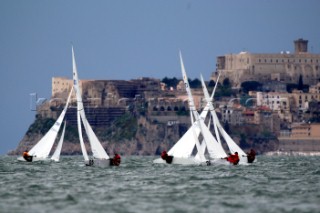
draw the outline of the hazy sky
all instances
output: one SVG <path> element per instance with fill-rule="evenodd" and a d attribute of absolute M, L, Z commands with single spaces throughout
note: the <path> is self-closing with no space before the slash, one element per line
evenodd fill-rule
<path fill-rule="evenodd" d="M 215 69 L 216 56 L 243 51 L 258 53 L 276 53 L 284 50 L 293 51 L 293 40 L 300 38 L 309 39 L 309 50 L 314 53 L 320 53 L 320 0 L 314 0 L 258 0 L 235 1 L 223 0 L 218 1 L 212 0 L 152 0 L 102 0 L 98 1 L 78 0 L 56 0 L 52 1 L 40 0 L 0 0 L 0 85 L 2 97 L 0 127 L 1 127 L 0 154 L 4 154 L 16 147 L 34 119 L 35 113 L 30 110 L 30 93 L 37 93 L 38 97 L 51 98 L 51 77 L 56 76 L 72 77 L 71 43 L 73 43 L 77 61 L 79 77 L 83 79 L 130 79 L 142 77 L 180 77 L 178 50 L 182 51 L 187 72 L 190 78 L 199 77 L 200 71 L 207 80 Z"/>

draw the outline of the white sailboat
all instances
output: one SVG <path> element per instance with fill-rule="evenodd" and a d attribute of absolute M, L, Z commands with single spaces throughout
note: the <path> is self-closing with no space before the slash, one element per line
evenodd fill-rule
<path fill-rule="evenodd" d="M 73 75 L 74 89 L 76 93 L 77 103 L 77 120 L 79 136 L 80 144 L 83 155 L 85 162 L 86 165 L 91 166 L 93 165 L 98 166 L 109 166 L 110 164 L 110 158 L 104 149 L 91 127 L 87 119 L 85 114 L 84 107 L 82 99 L 81 92 L 79 85 L 79 80 L 74 53 L 73 46 L 72 48 L 73 73 Z M 84 143 L 82 134 L 81 121 L 82 121 L 85 131 L 88 137 L 89 142 L 91 147 L 92 153 L 93 154 L 91 159 L 90 160 Z"/>
<path fill-rule="evenodd" d="M 191 121 L 192 125 L 189 129 L 177 143 L 169 150 L 168 155 L 173 157 L 171 163 L 176 164 L 208 164 L 209 160 L 207 160 L 204 154 L 206 148 L 209 154 L 209 158 L 214 159 L 222 158 L 227 156 L 222 147 L 215 139 L 210 132 L 208 128 L 205 124 L 203 118 L 205 118 L 208 111 L 208 105 L 203 112 L 199 115 L 195 108 L 195 107 L 192 95 L 187 76 L 184 66 L 181 54 L 180 52 L 180 57 L 181 69 L 183 78 L 188 96 L 190 112 Z M 154 160 L 154 163 L 165 163 L 166 161 L 161 158 Z M 197 152 L 197 156 L 192 156 L 193 148 L 196 147 Z M 198 138 L 201 132 L 203 139 L 201 145 Z"/>
<path fill-rule="evenodd" d="M 49 160 L 48 157 L 55 141 L 63 120 L 65 116 L 69 103 L 71 95 L 73 90 L 71 90 L 69 95 L 65 106 L 63 110 L 53 126 L 50 129 L 41 139 L 28 153 L 29 156 L 23 157 L 24 156 L 18 157 L 19 162 L 20 161 L 29 161 L 27 162 L 44 161 Z"/>
<path fill-rule="evenodd" d="M 247 155 L 234 141 L 230 136 L 224 129 L 221 124 L 218 118 L 212 103 L 212 97 L 209 97 L 209 94 L 203 79 L 202 74 L 201 77 L 201 81 L 206 101 L 209 106 L 210 113 L 212 117 L 213 121 L 213 126 L 214 124 L 216 138 L 218 138 L 218 142 L 221 143 L 220 137 L 219 134 L 220 133 L 227 145 L 231 154 L 233 154 L 237 151 L 240 159 L 240 163 L 242 164 L 247 162 Z M 218 128 L 219 132 L 217 130 Z"/>

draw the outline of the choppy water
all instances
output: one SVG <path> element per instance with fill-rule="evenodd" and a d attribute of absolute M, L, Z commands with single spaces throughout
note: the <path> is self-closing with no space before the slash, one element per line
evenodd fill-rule
<path fill-rule="evenodd" d="M 320 212 L 320 157 L 276 157 L 258 156 L 258 162 L 248 166 L 231 166 L 223 165 L 201 166 L 156 165 L 152 164 L 153 157 L 127 157 L 122 159 L 122 166 L 104 169 L 84 166 L 81 157 L 63 157 L 60 163 L 42 164 L 18 163 L 14 157 L 1 156 L 0 161 L 0 212 L 153 212 L 157 213 L 164 212 L 269 212 Z"/>

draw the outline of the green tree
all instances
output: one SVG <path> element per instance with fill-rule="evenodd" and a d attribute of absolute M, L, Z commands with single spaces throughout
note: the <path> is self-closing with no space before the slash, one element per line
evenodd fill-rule
<path fill-rule="evenodd" d="M 231 85 L 229 78 L 225 78 L 223 81 L 223 86 L 228 88 L 232 86 Z"/>
<path fill-rule="evenodd" d="M 244 81 L 246 82 L 242 82 L 241 85 L 242 90 L 244 93 L 248 93 L 250 91 L 257 91 L 261 90 L 261 88 L 262 84 L 256 81 Z"/>
<path fill-rule="evenodd" d="M 208 86 L 209 87 L 214 87 L 215 85 L 215 81 L 211 80 L 210 79 Z"/>
<path fill-rule="evenodd" d="M 180 79 L 179 81 L 178 79 L 174 77 L 175 78 L 170 78 L 166 77 L 164 78 L 163 78 L 161 82 L 165 83 L 167 86 L 167 87 L 171 88 L 170 87 L 176 88 L 178 83 L 179 83 Z"/>
<path fill-rule="evenodd" d="M 293 90 L 298 88 L 298 85 L 297 84 L 289 83 L 286 85 L 286 88 L 288 93 L 292 93 Z"/>
<path fill-rule="evenodd" d="M 200 80 L 196 78 L 196 79 L 189 81 L 190 88 L 201 88 L 202 87 L 201 82 Z"/>

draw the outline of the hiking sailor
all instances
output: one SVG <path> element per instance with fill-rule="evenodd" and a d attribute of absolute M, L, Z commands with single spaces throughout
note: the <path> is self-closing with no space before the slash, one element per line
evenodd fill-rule
<path fill-rule="evenodd" d="M 235 154 L 229 154 L 229 156 L 225 158 L 223 159 L 225 159 L 229 162 L 234 165 L 237 165 L 239 163 L 240 159 L 238 155 L 238 152 L 233 153 Z"/>
<path fill-rule="evenodd" d="M 251 148 L 250 152 L 247 153 L 247 157 L 248 163 L 253 163 L 254 159 L 255 161 L 256 152 L 252 149 Z"/>
<path fill-rule="evenodd" d="M 28 162 L 32 162 L 32 159 L 34 157 L 29 155 L 27 150 L 25 150 L 22 155 L 24 159 Z"/>
<path fill-rule="evenodd" d="M 119 154 L 115 153 L 114 157 L 111 159 L 110 160 L 110 166 L 119 166 L 121 162 L 121 156 Z"/>
<path fill-rule="evenodd" d="M 165 163 L 171 164 L 173 160 L 173 156 L 168 155 L 166 151 L 164 150 L 161 154 L 161 158 L 167 162 Z"/>

